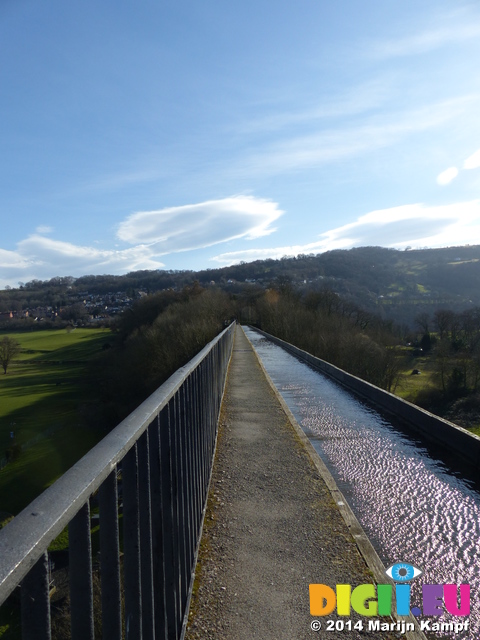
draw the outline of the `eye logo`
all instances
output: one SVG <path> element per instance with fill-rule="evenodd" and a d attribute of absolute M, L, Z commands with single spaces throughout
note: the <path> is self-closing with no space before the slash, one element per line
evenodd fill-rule
<path fill-rule="evenodd" d="M 403 582 L 408 582 L 418 577 L 422 574 L 421 570 L 407 563 L 397 563 L 390 566 L 385 572 L 387 576 L 391 578 L 396 582 L 405 583 Z"/>

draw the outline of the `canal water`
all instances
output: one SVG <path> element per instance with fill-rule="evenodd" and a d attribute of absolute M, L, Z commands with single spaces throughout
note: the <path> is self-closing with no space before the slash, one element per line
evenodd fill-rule
<path fill-rule="evenodd" d="M 409 563 L 424 572 L 412 584 L 411 607 L 422 607 L 420 587 L 424 584 L 470 584 L 471 594 L 470 630 L 454 634 L 434 633 L 432 637 L 452 637 L 464 640 L 479 640 L 480 633 L 480 493 L 475 482 L 464 478 L 435 455 L 423 443 L 394 424 L 341 387 L 253 330 L 244 327 L 246 333 L 260 357 L 267 371 L 298 422 L 329 469 L 386 567 L 399 562 Z M 445 622 L 466 620 L 446 613 L 442 617 L 430 620 Z"/>

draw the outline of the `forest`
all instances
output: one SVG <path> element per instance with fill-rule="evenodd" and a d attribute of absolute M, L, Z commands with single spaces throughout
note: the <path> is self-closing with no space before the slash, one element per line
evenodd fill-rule
<path fill-rule="evenodd" d="M 101 392 L 101 406 L 94 412 L 105 426 L 113 427 L 220 331 L 233 318 L 265 330 L 353 374 L 468 428 L 479 429 L 480 369 L 480 246 L 404 251 L 371 247 L 261 261 L 199 272 L 145 271 L 119 276 L 58 277 L 45 282 L 21 283 L 18 288 L 0 291 L 0 336 L 12 330 L 91 326 L 92 312 L 85 307 L 85 298 L 98 296 L 109 304 L 126 297 L 130 305 L 104 322 L 112 331 L 109 347 L 90 373 Z M 51 320 L 39 322 L 32 316 L 17 317 L 13 311 L 29 308 L 47 304 L 52 311 Z"/>
<path fill-rule="evenodd" d="M 144 297 L 122 315 L 115 326 L 113 346 L 103 357 L 99 382 L 102 387 L 104 408 L 112 426 L 159 386 L 168 376 L 185 363 L 233 319 L 258 327 L 388 391 L 395 393 L 431 411 L 469 428 L 478 428 L 480 424 L 479 406 L 480 394 L 480 307 L 456 313 L 447 309 L 438 309 L 431 315 L 425 312 L 418 314 L 411 330 L 364 309 L 328 288 L 304 292 L 280 278 L 266 290 L 255 288 L 236 293 L 202 287 L 198 282 L 177 292 L 167 291 Z"/>
<path fill-rule="evenodd" d="M 34 280 L 0 291 L 0 327 L 5 324 L 4 314 L 42 307 L 49 307 L 58 322 L 82 315 L 80 307 L 87 296 L 99 296 L 113 303 L 120 292 L 134 301 L 141 295 L 152 294 L 170 289 L 178 292 L 197 281 L 204 288 L 219 288 L 231 294 L 242 294 L 244 289 L 268 289 L 280 282 L 289 282 L 304 293 L 327 287 L 351 302 L 384 318 L 406 325 L 412 330 L 415 326 L 415 317 L 424 311 L 432 315 L 438 307 L 458 312 L 480 306 L 480 245 L 436 249 L 410 250 L 402 251 L 377 247 L 365 247 L 314 254 L 270 259 L 199 271 L 180 271 L 164 270 L 132 272 L 122 276 L 108 275 L 88 275 L 78 278 L 59 276 L 46 281 Z M 33 323 L 32 312 L 29 322 Z"/>

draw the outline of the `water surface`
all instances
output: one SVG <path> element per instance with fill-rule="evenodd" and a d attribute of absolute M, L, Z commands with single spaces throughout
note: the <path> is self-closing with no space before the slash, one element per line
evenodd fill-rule
<path fill-rule="evenodd" d="M 467 583 L 471 585 L 471 600 L 470 631 L 452 636 L 464 640 L 478 640 L 480 636 L 480 494 L 473 482 L 461 477 L 451 468 L 434 456 L 418 438 L 406 433 L 337 384 L 252 330 L 245 328 L 245 332 L 257 351 L 266 369 L 297 420 L 328 467 L 386 567 L 400 561 L 413 564 L 425 573 L 412 584 L 412 606 L 421 606 L 420 589 L 422 584 Z M 464 620 L 446 614 L 439 620 Z"/>

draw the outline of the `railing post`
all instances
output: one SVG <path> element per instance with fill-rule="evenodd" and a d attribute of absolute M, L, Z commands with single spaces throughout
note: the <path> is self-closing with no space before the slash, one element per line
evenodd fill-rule
<path fill-rule="evenodd" d="M 100 520 L 100 553 L 102 600 L 102 640 L 120 640 L 122 633 L 120 569 L 119 544 L 117 473 L 116 467 L 105 480 L 99 490 Z"/>
<path fill-rule="evenodd" d="M 193 489 L 192 474 L 193 474 L 192 453 L 191 424 L 189 406 L 189 395 L 190 379 L 187 378 L 179 391 L 180 401 L 182 449 L 183 485 L 183 496 L 184 514 L 185 522 L 184 526 L 185 562 L 185 587 L 184 596 L 186 605 L 194 554 L 195 541 L 194 541 L 193 518 Z"/>
<path fill-rule="evenodd" d="M 154 614 L 153 591 L 152 544 L 152 535 L 150 477 L 149 433 L 147 429 L 138 441 L 138 469 L 140 532 L 141 576 L 142 608 L 142 630 L 143 640 L 154 640 Z"/>
<path fill-rule="evenodd" d="M 169 640 L 178 638 L 177 631 L 180 627 L 180 605 L 179 601 L 180 587 L 180 570 L 178 532 L 178 496 L 175 462 L 176 464 L 174 432 L 175 428 L 175 420 L 174 399 L 172 399 L 160 416 L 160 442 L 161 462 L 160 466 L 161 474 L 163 537 L 163 558 L 165 577 L 165 595 L 167 619 L 167 636 Z"/>
<path fill-rule="evenodd" d="M 49 593 L 49 568 L 48 553 L 45 552 L 32 568 L 22 582 L 21 589 L 22 640 L 51 640 L 50 610 Z"/>
<path fill-rule="evenodd" d="M 198 393 L 198 368 L 192 372 L 190 378 L 191 382 L 190 389 L 190 403 L 189 418 L 191 426 L 192 440 L 193 481 L 193 503 L 194 523 L 195 537 L 198 537 L 198 530 L 200 525 L 202 508 L 202 488 L 201 465 L 201 424 L 199 418 Z"/>
<path fill-rule="evenodd" d="M 124 541 L 124 581 L 125 603 L 125 634 L 126 640 L 142 640 L 141 609 L 140 549 L 139 520 L 139 501 L 137 479 L 138 464 L 137 459 L 137 445 L 135 444 L 124 457 L 122 465 L 123 509 Z"/>
<path fill-rule="evenodd" d="M 176 501 L 177 523 L 176 521 L 177 531 L 178 550 L 179 562 L 179 583 L 178 604 L 179 622 L 180 628 L 183 617 L 187 591 L 186 581 L 187 569 L 185 536 L 186 526 L 185 489 L 184 448 L 182 429 L 182 424 L 183 414 L 181 406 L 181 398 L 178 390 L 174 398 L 174 420 L 171 426 L 172 448 L 174 464 L 174 485 L 176 492 L 174 505 Z"/>
<path fill-rule="evenodd" d="M 69 553 L 71 628 L 71 640 L 94 640 L 93 602 L 92 571 L 90 525 L 90 512 L 88 500 L 69 524 Z"/>
<path fill-rule="evenodd" d="M 151 491 L 151 510 L 152 544 L 153 588 L 154 628 L 155 640 L 167 640 L 166 616 L 166 592 L 165 579 L 164 536 L 163 532 L 165 516 L 162 504 L 161 484 L 160 439 L 160 425 L 164 423 L 168 408 L 165 407 L 149 428 L 150 485 Z"/>

